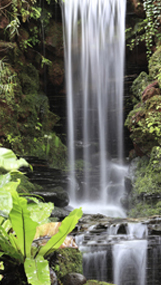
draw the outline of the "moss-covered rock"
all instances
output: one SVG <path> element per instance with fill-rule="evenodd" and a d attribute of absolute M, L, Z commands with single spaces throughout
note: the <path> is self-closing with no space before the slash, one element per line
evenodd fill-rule
<path fill-rule="evenodd" d="M 93 280 L 89 280 L 84 284 L 87 285 L 114 285 L 114 284 L 100 281 Z"/>
<path fill-rule="evenodd" d="M 131 200 L 131 209 L 129 213 L 129 216 L 134 217 L 147 216 L 156 215 L 160 215 L 161 213 L 161 201 L 160 203 L 161 195 L 161 148 L 159 147 L 154 147 L 151 152 L 150 159 L 148 159 L 145 157 L 140 158 L 136 169 L 134 174 L 135 178 L 133 181 L 133 188 Z"/>
<path fill-rule="evenodd" d="M 60 249 L 55 251 L 51 262 L 51 266 L 56 273 L 59 281 L 67 274 L 73 272 L 82 274 L 83 273 L 82 262 L 82 254 L 78 249 L 72 248 L 63 248 L 65 249 Z"/>
<path fill-rule="evenodd" d="M 39 89 L 39 74 L 35 67 L 31 64 L 26 63 L 23 65 L 17 62 L 16 67 L 18 73 L 16 73 L 12 66 L 1 61 L 1 72 L 0 70 L 1 80 L 0 117 L 0 142 L 4 147 L 11 148 L 16 154 L 36 156 L 50 160 L 48 161 L 54 166 L 58 168 L 64 167 L 66 163 L 66 148 L 61 141 L 52 130 L 60 118 L 50 111 L 48 99 Z"/>
<path fill-rule="evenodd" d="M 137 155 L 142 155 L 146 154 L 150 155 L 151 150 L 155 146 L 161 146 L 161 133 L 160 129 L 161 121 L 161 46 L 157 48 L 157 49 L 151 57 L 149 61 L 149 76 L 146 72 L 141 72 L 140 74 L 134 81 L 131 88 L 133 95 L 133 103 L 135 103 L 133 110 L 129 114 L 125 122 L 125 126 L 127 126 L 131 133 L 130 136 L 134 144 L 134 146 Z"/>
<path fill-rule="evenodd" d="M 39 89 L 39 76 L 38 71 L 31 63 L 23 65 L 20 69 L 19 77 L 21 84 L 22 88 L 22 92 L 27 95 L 32 94 L 32 95 L 37 94 L 37 93 Z"/>
<path fill-rule="evenodd" d="M 141 100 L 143 91 L 144 91 L 148 84 L 149 85 L 151 83 L 151 79 L 150 78 L 148 74 L 147 76 L 147 73 L 143 71 L 143 72 L 140 73 L 140 74 L 133 82 L 131 89 L 133 96 L 133 103 L 135 104 L 139 102 Z"/>
<path fill-rule="evenodd" d="M 143 103 L 138 103 L 134 108 L 129 114 L 125 122 L 125 126 L 127 126 L 131 133 L 131 135 L 130 136 L 134 144 L 134 147 L 139 148 L 141 153 L 144 154 L 150 154 L 151 151 L 153 147 L 157 145 L 161 147 L 161 132 L 160 128 L 161 122 L 161 95 L 154 95 L 154 96 L 150 98 Z"/>
<path fill-rule="evenodd" d="M 158 75 L 161 74 L 161 46 L 159 47 L 158 47 L 154 54 L 151 57 L 149 61 L 149 76 L 153 79 L 158 79 Z M 161 82 L 159 79 L 160 87 L 161 89 Z"/>
<path fill-rule="evenodd" d="M 46 30 L 46 34 L 45 45 L 48 50 L 54 52 L 57 57 L 63 57 L 64 54 L 63 53 L 64 50 L 63 46 L 63 31 L 62 24 L 61 22 L 57 22 L 53 20 L 51 20 L 49 25 L 47 29 Z"/>
<path fill-rule="evenodd" d="M 49 78 L 51 83 L 55 86 L 59 86 L 63 83 L 64 77 L 64 61 L 60 59 L 56 59 L 58 60 L 53 61 L 51 66 L 49 68 Z"/>

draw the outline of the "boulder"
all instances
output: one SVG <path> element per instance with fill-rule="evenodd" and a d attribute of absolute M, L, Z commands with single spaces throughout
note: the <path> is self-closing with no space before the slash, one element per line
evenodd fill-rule
<path fill-rule="evenodd" d="M 86 283 L 86 279 L 82 274 L 76 273 L 69 273 L 65 275 L 62 279 L 62 281 L 63 285 L 82 285 Z"/>

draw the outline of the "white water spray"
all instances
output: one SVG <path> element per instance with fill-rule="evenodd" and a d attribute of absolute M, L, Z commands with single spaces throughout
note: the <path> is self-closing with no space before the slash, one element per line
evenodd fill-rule
<path fill-rule="evenodd" d="M 106 208 L 106 211 L 114 207 L 121 208 L 119 198 L 113 199 L 109 193 L 111 188 L 111 174 L 114 164 L 111 164 L 111 157 L 115 157 L 119 163 L 118 172 L 126 170 L 122 167 L 123 149 L 123 85 L 124 63 L 124 48 L 125 14 L 126 0 L 65 0 L 65 3 L 62 2 L 62 7 L 64 26 L 65 60 L 67 98 L 68 120 L 68 142 L 70 177 L 70 198 L 72 203 L 78 203 L 76 192 L 76 181 L 75 177 L 77 170 L 77 165 L 81 160 L 83 169 L 82 188 L 82 193 L 83 201 L 87 202 L 87 208 L 89 208 L 89 202 L 93 202 L 95 206 Z M 121 197 L 123 193 L 123 182 L 122 177 L 117 183 L 117 197 Z"/>

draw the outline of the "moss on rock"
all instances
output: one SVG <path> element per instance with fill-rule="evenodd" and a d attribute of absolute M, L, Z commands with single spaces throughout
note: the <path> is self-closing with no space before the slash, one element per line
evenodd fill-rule
<path fill-rule="evenodd" d="M 135 104 L 139 102 L 141 100 L 143 91 L 145 90 L 146 86 L 150 84 L 151 82 L 149 75 L 147 75 L 147 73 L 143 71 L 144 72 L 141 72 L 139 76 L 134 80 L 132 85 L 131 90 L 133 94 L 133 103 Z"/>
<path fill-rule="evenodd" d="M 152 150 L 150 155 L 150 159 L 146 159 L 146 157 L 144 157 L 140 158 L 135 172 L 135 178 L 133 182 L 133 188 L 131 200 L 131 209 L 129 213 L 130 218 L 131 217 L 138 217 L 156 215 L 160 215 L 161 213 L 161 204 L 160 200 L 161 196 L 161 147 L 155 146 Z"/>
<path fill-rule="evenodd" d="M 158 76 L 161 72 L 161 46 L 157 48 L 157 49 L 151 57 L 149 61 L 149 76 L 153 79 L 158 79 Z M 161 89 L 161 84 L 160 87 Z"/>
<path fill-rule="evenodd" d="M 63 248 L 65 249 L 60 249 L 55 251 L 54 253 L 54 257 L 52 260 L 51 264 L 54 271 L 56 272 L 58 280 L 61 280 L 65 275 L 69 273 L 73 273 L 73 272 L 82 274 L 83 273 L 82 262 L 82 254 L 78 249 L 72 248 Z"/>
<path fill-rule="evenodd" d="M 1 75 L 3 88 L 1 89 L 0 110 L 0 142 L 4 147 L 11 148 L 17 155 L 29 155 L 49 159 L 49 162 L 54 166 L 58 168 L 64 167 L 66 162 L 66 148 L 52 130 L 59 120 L 59 117 L 50 111 L 48 99 L 43 93 L 39 91 L 39 75 L 37 70 L 31 63 L 22 65 L 18 64 L 16 66 L 18 73 L 16 73 L 10 64 L 4 64 L 2 61 Z M 6 78 L 13 78 L 11 80 Z M 8 92 L 4 88 L 7 88 Z"/>
<path fill-rule="evenodd" d="M 157 145 L 161 147 L 161 132 L 160 128 L 161 122 L 161 96 L 159 95 L 155 95 L 147 100 L 146 102 L 137 104 L 134 108 L 129 114 L 125 122 L 125 126 L 127 126 L 131 133 L 130 137 L 135 145 L 141 150 L 142 154 L 150 154 L 151 151 L 153 147 Z"/>

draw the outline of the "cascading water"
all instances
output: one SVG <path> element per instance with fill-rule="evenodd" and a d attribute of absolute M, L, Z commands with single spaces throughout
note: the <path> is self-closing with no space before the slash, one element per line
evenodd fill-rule
<path fill-rule="evenodd" d="M 117 285 L 151 285 L 157 284 L 158 276 L 156 271 L 155 274 L 156 281 L 153 276 L 147 283 L 147 270 L 149 265 L 149 272 L 152 272 L 153 262 L 149 264 L 148 257 L 148 252 L 150 247 L 156 259 L 157 259 L 155 249 L 154 247 L 153 251 L 148 240 L 148 229 L 147 224 L 137 223 L 127 223 L 123 223 L 113 224 L 105 230 L 98 234 L 97 231 L 97 225 L 95 228 L 93 227 L 84 235 L 83 239 L 81 234 L 81 239 L 76 239 L 79 245 L 80 250 L 83 252 L 83 272 L 87 279 L 96 279 L 100 281 L 104 281 L 113 283 Z M 160 245 L 157 245 L 157 252 L 160 248 Z M 153 284 L 150 280 L 154 280 Z"/>
<path fill-rule="evenodd" d="M 87 203 L 88 210 L 90 205 L 94 205 L 94 210 L 99 212 L 103 212 L 113 216 L 124 216 L 124 212 L 121 210 L 120 199 L 124 192 L 123 179 L 125 168 L 122 164 L 123 152 L 123 84 L 124 62 L 124 46 L 125 14 L 126 0 L 66 0 L 61 2 L 64 26 L 65 60 L 67 98 L 68 120 L 68 144 L 70 176 L 70 184 L 69 188 L 71 203 L 80 203 L 80 195 L 78 199 L 76 191 L 77 186 L 76 177 L 77 167 L 80 162 L 83 169 L 83 177 L 81 177 L 81 192 L 82 200 Z M 116 181 L 112 181 L 113 174 L 113 170 L 116 174 L 121 173 L 121 177 Z M 117 157 L 117 165 L 110 160 Z M 114 191 L 114 197 L 110 194 Z"/>

